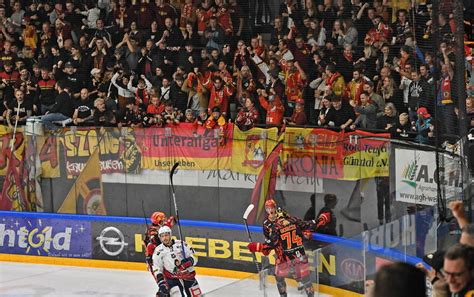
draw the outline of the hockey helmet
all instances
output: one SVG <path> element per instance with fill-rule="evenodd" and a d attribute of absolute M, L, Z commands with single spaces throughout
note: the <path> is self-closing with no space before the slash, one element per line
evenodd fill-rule
<path fill-rule="evenodd" d="M 172 233 L 172 232 L 170 228 L 171 227 L 165 226 L 164 226 L 160 228 L 158 232 L 158 234 L 161 238 L 161 235 L 165 233 L 169 233 L 171 237 Z"/>
<path fill-rule="evenodd" d="M 152 224 L 156 225 L 160 225 L 166 218 L 166 215 L 162 212 L 154 212 L 151 216 L 151 220 Z"/>
<path fill-rule="evenodd" d="M 272 199 L 270 199 L 266 201 L 265 204 L 265 208 L 275 208 L 276 206 L 276 202 Z"/>

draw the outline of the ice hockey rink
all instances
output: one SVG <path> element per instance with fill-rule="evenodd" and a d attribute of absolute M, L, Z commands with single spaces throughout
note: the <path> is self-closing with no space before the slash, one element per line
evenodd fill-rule
<path fill-rule="evenodd" d="M 85 297 L 89 296 L 146 297 L 155 296 L 157 287 L 148 271 L 141 271 L 95 268 L 50 265 L 6 262 L 0 262 L 0 296 L 4 297 L 23 296 L 78 296 Z M 243 296 L 247 297 L 254 296 L 263 296 L 263 292 L 259 290 L 259 283 L 255 280 L 242 280 L 218 277 L 197 275 L 203 293 L 207 296 L 228 296 L 232 297 Z M 268 284 L 267 296 L 279 296 L 275 284 Z M 305 296 L 295 288 L 288 286 L 288 296 Z M 173 292 L 172 296 L 180 296 L 179 292 Z M 329 296 L 321 294 L 318 296 Z"/>

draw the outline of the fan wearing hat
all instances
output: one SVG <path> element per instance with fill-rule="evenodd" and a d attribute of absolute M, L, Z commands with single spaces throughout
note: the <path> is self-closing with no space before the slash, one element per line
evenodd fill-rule
<path fill-rule="evenodd" d="M 205 123 L 205 128 L 208 129 L 214 129 L 219 128 L 223 129 L 226 124 L 226 121 L 223 115 L 222 115 L 219 107 L 216 106 L 212 108 L 210 116 L 208 118 Z"/>
<path fill-rule="evenodd" d="M 65 79 L 68 83 L 69 88 L 71 92 L 73 97 L 78 97 L 83 82 L 80 80 L 76 71 L 77 70 L 71 62 L 66 62 L 64 66 L 63 73 L 64 75 L 65 73 Z"/>
<path fill-rule="evenodd" d="M 448 284 L 446 282 L 442 273 L 443 268 L 445 251 L 436 251 L 436 252 L 428 254 L 423 257 L 423 261 L 431 267 L 426 269 L 423 263 L 418 263 L 416 266 L 423 271 L 424 271 L 427 278 L 433 286 L 433 296 L 439 297 L 450 296 Z"/>
<path fill-rule="evenodd" d="M 290 118 L 286 118 L 285 121 L 289 126 L 302 126 L 307 124 L 307 118 L 304 109 L 304 101 L 301 97 L 296 100 L 296 105 L 292 115 Z"/>
<path fill-rule="evenodd" d="M 418 117 L 415 123 L 415 127 L 418 134 L 415 139 L 417 141 L 421 143 L 428 143 L 428 134 L 430 130 L 430 125 L 432 121 L 431 115 L 430 115 L 425 107 L 419 107 L 417 111 L 417 115 Z"/>

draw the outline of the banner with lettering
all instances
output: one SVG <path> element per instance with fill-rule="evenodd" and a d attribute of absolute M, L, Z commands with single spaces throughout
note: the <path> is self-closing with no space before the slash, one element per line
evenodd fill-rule
<path fill-rule="evenodd" d="M 35 141 L 36 147 L 36 151 L 31 153 L 36 153 L 36 157 L 39 161 L 41 168 L 41 178 L 55 178 L 60 177 L 60 169 L 59 150 L 58 141 L 56 137 L 48 136 L 34 136 Z M 33 136 L 29 136 L 32 138 Z"/>
<path fill-rule="evenodd" d="M 308 129 L 287 127 L 284 134 L 284 143 L 282 151 L 282 170 L 286 175 L 309 176 L 320 178 L 344 179 L 343 162 L 343 134 L 334 131 L 323 129 Z"/>
<path fill-rule="evenodd" d="M 196 129 L 192 123 L 183 123 L 178 126 L 166 128 L 158 128 L 134 129 L 137 136 L 137 141 L 141 149 L 143 158 L 141 164 L 142 168 L 146 169 L 161 170 L 169 170 L 175 162 L 180 162 L 180 169 L 201 170 L 226 169 L 230 168 L 230 162 L 232 154 L 233 132 L 233 125 L 229 124 L 224 127 L 216 129 Z"/>
<path fill-rule="evenodd" d="M 321 129 L 287 128 L 284 137 L 285 138 L 282 154 L 282 170 L 286 175 L 307 176 L 311 176 L 319 178 L 323 178 L 347 180 L 356 180 L 378 176 L 388 176 L 389 172 L 388 163 L 389 157 L 388 153 L 389 147 L 389 134 L 377 134 L 360 131 L 347 133 Z"/>
<path fill-rule="evenodd" d="M 57 138 L 58 144 L 62 145 L 64 153 L 66 173 L 69 178 L 76 177 L 81 173 L 97 146 L 99 146 L 99 151 L 100 169 L 102 173 L 131 172 L 139 172 L 140 166 L 141 155 L 136 144 L 134 130 L 130 129 L 125 129 L 121 130 L 116 128 L 108 129 L 102 129 L 80 128 L 78 129 L 65 130 L 62 135 L 50 136 Z"/>
<path fill-rule="evenodd" d="M 0 175 L 4 176 L 6 174 L 8 165 L 9 158 L 9 154 L 8 154 L 10 147 L 13 135 L 13 129 L 6 126 L 0 126 L 0 149 L 1 153 L 0 158 Z M 23 162 L 23 157 L 25 146 L 23 134 L 23 128 L 18 128 L 15 135 L 14 148 L 14 155 L 15 159 L 19 162 Z"/>
<path fill-rule="evenodd" d="M 344 167 L 344 180 L 356 180 L 374 177 L 389 176 L 389 166 L 390 134 L 376 134 L 363 131 L 355 131 L 357 132 L 346 133 L 344 138 L 343 149 L 344 159 L 343 163 Z"/>
<path fill-rule="evenodd" d="M 247 131 L 242 131 L 236 126 L 234 126 L 233 143 L 232 150 L 233 152 L 232 157 L 231 170 L 236 172 L 248 174 L 258 174 L 263 166 L 265 160 L 270 152 L 271 152 L 278 142 L 278 130 L 276 127 L 268 129 L 258 128 L 254 128 Z"/>

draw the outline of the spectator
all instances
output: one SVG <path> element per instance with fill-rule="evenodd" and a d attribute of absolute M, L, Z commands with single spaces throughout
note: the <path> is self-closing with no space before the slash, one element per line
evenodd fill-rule
<path fill-rule="evenodd" d="M 328 126 L 334 127 L 338 127 L 344 130 L 344 129 L 349 128 L 352 123 L 353 123 L 355 119 L 355 115 L 354 110 L 346 101 L 342 101 L 340 97 L 332 96 L 331 100 L 332 108 L 332 112 L 328 113 L 325 120 Z"/>
<path fill-rule="evenodd" d="M 358 33 L 356 28 L 353 24 L 353 22 L 351 18 L 345 18 L 342 25 L 342 30 L 340 30 L 338 35 L 337 38 L 338 43 L 340 46 L 351 45 L 352 47 L 356 47 L 358 42 Z"/>
<path fill-rule="evenodd" d="M 126 109 L 124 115 L 121 120 L 118 124 L 119 128 L 121 127 L 125 127 L 138 128 L 142 127 L 144 115 L 144 113 L 140 106 L 135 99 L 136 98 L 129 98 L 126 104 Z"/>
<path fill-rule="evenodd" d="M 113 110 L 107 108 L 105 100 L 103 98 L 99 98 L 94 101 L 94 104 L 95 110 L 93 114 L 94 116 L 94 126 L 109 127 L 114 126 L 116 123 L 116 118 L 114 113 Z"/>
<path fill-rule="evenodd" d="M 428 142 L 428 133 L 430 130 L 430 125 L 432 121 L 432 117 L 431 116 L 428 112 L 426 108 L 422 107 L 420 107 L 417 111 L 418 119 L 416 120 L 415 127 L 418 134 L 417 135 L 415 139 L 417 141 L 421 143 L 427 144 Z"/>
<path fill-rule="evenodd" d="M 93 120 L 94 114 L 93 116 L 94 105 L 93 107 L 94 102 L 89 92 L 85 87 L 80 92 L 80 96 L 73 114 L 72 118 L 74 125 L 81 126 L 85 126 L 93 124 Z"/>
<path fill-rule="evenodd" d="M 209 20 L 209 26 L 205 29 L 204 34 L 204 36 L 206 40 L 206 47 L 208 50 L 212 49 L 216 49 L 220 52 L 225 42 L 225 33 L 223 29 L 218 25 L 217 18 L 212 16 Z"/>
<path fill-rule="evenodd" d="M 375 92 L 374 83 L 371 81 L 367 81 L 364 85 L 363 90 L 368 93 L 370 101 L 376 105 L 377 109 L 377 117 L 383 116 L 384 112 L 384 108 L 386 104 L 384 98 Z"/>
<path fill-rule="evenodd" d="M 399 89 L 395 87 L 395 83 L 393 79 L 389 77 L 385 77 L 384 79 L 383 77 L 383 83 L 381 87 L 380 94 L 381 94 L 383 99 L 386 103 L 390 103 L 394 104 L 397 109 L 400 113 L 407 111 L 404 104 L 403 103 L 402 95 Z"/>
<path fill-rule="evenodd" d="M 219 107 L 219 112 L 223 111 L 221 115 L 226 116 L 228 110 L 229 104 L 229 98 L 233 93 L 233 87 L 228 83 L 224 83 L 220 76 L 214 76 L 211 83 L 211 77 L 202 85 L 207 89 L 210 94 L 208 109 L 210 112 L 215 107 Z"/>
<path fill-rule="evenodd" d="M 161 116 L 165 125 L 168 126 L 174 126 L 179 124 L 183 116 L 183 114 L 173 106 L 173 104 L 171 100 L 169 100 L 164 103 L 165 107 L 164 111 L 162 112 Z"/>
<path fill-rule="evenodd" d="M 38 82 L 38 94 L 37 92 L 39 106 L 41 114 L 45 114 L 46 112 L 51 110 L 51 109 L 55 103 L 55 96 L 56 98 L 55 89 L 56 81 L 52 78 L 53 76 L 50 70 L 44 67 L 41 71 L 41 78 Z"/>
<path fill-rule="evenodd" d="M 474 247 L 474 224 L 469 223 L 466 212 L 464 210 L 464 204 L 462 200 L 456 200 L 449 202 L 448 206 L 462 231 L 461 234 L 460 243 L 469 246 Z"/>
<path fill-rule="evenodd" d="M 74 108 L 73 101 L 70 95 L 67 90 L 67 84 L 65 80 L 63 80 L 56 83 L 56 90 L 58 94 L 55 99 L 55 103 L 49 112 L 46 113 L 42 118 L 43 123 L 47 129 L 55 130 L 59 127 L 54 124 L 56 123 L 60 123 L 63 127 L 68 124 L 72 122 L 72 117 L 74 112 Z"/>
<path fill-rule="evenodd" d="M 236 123 L 240 130 L 245 131 L 249 130 L 255 126 L 258 122 L 259 117 L 259 113 L 253 101 L 246 92 L 242 95 L 245 106 L 238 112 L 236 120 Z"/>
<path fill-rule="evenodd" d="M 441 271 L 445 279 L 449 286 L 449 290 L 452 296 L 465 296 L 467 292 L 474 290 L 474 259 L 473 261 L 474 253 L 474 248 L 464 245 L 458 244 L 449 248 L 444 255 L 444 262 L 442 271 Z"/>
<path fill-rule="evenodd" d="M 351 125 L 350 128 L 354 130 L 357 128 L 368 129 L 375 129 L 377 121 L 377 106 L 371 102 L 368 92 L 364 91 L 361 95 L 360 99 L 361 101 L 359 106 L 354 100 L 349 101 L 354 108 L 355 113 L 360 114 Z"/>
<path fill-rule="evenodd" d="M 260 104 L 266 112 L 266 125 L 275 126 L 280 126 L 282 123 L 284 112 L 284 107 L 279 96 L 278 96 L 273 88 L 270 88 L 269 93 L 264 90 L 259 89 L 257 92 L 259 94 L 259 98 Z"/>
<path fill-rule="evenodd" d="M 7 123 L 10 127 L 17 125 L 25 125 L 27 118 L 31 117 L 33 113 L 33 106 L 32 101 L 25 100 L 24 91 L 17 89 L 15 91 L 15 101 L 11 101 L 7 105 L 6 117 Z"/>
<path fill-rule="evenodd" d="M 291 117 L 285 119 L 285 123 L 289 125 L 290 126 L 303 126 L 307 124 L 307 120 L 306 115 L 304 111 L 304 101 L 303 99 L 299 99 L 296 101 L 296 105 L 294 109 L 293 113 Z"/>
<path fill-rule="evenodd" d="M 188 94 L 187 107 L 191 109 L 196 117 L 200 114 L 200 112 L 203 108 L 207 110 L 208 101 L 207 94 L 206 96 L 207 90 L 202 85 L 200 81 L 197 76 L 193 73 L 189 73 L 187 79 L 183 83 L 182 90 Z"/>
<path fill-rule="evenodd" d="M 330 64 L 326 66 L 326 73 L 327 77 L 326 82 L 327 87 L 331 90 L 331 93 L 337 96 L 342 96 L 345 88 L 345 84 L 344 79 L 340 73 L 336 71 L 336 68 L 334 64 Z"/>
<path fill-rule="evenodd" d="M 383 115 L 377 118 L 377 129 L 385 130 L 391 132 L 395 132 L 398 120 L 398 116 L 396 108 L 393 103 L 387 103 L 385 106 Z"/>
<path fill-rule="evenodd" d="M 401 113 L 399 116 L 398 121 L 396 125 L 396 137 L 408 139 L 411 135 L 409 133 L 413 132 L 413 130 L 417 129 L 412 124 L 409 119 L 409 117 L 407 113 Z"/>
<path fill-rule="evenodd" d="M 145 75 L 142 74 L 138 79 L 138 83 L 136 87 L 133 86 L 132 83 L 134 80 L 134 76 L 131 76 L 127 85 L 127 87 L 130 92 L 135 94 L 135 98 L 136 104 L 137 105 L 141 107 L 144 107 L 149 104 L 150 97 L 150 93 L 152 86 L 150 82 L 146 79 Z"/>
<path fill-rule="evenodd" d="M 330 113 L 333 112 L 331 102 L 328 97 L 323 97 L 321 101 L 321 104 L 322 106 L 319 112 L 317 124 L 320 126 L 327 126 L 328 124 L 327 119 L 329 113 L 329 118 L 331 117 Z"/>
<path fill-rule="evenodd" d="M 375 277 L 375 285 L 373 293 L 369 296 L 380 297 L 402 297 L 406 296 L 419 297 L 426 297 L 425 277 L 423 272 L 415 267 L 405 263 L 397 262 L 398 263 L 389 264 L 380 268 Z"/>
<path fill-rule="evenodd" d="M 362 93 L 364 90 L 364 86 L 366 82 L 362 76 L 361 71 L 359 70 L 354 70 L 352 76 L 352 80 L 346 85 L 345 96 L 349 101 L 353 101 L 357 104 L 361 103 L 360 102 L 360 97 Z"/>

